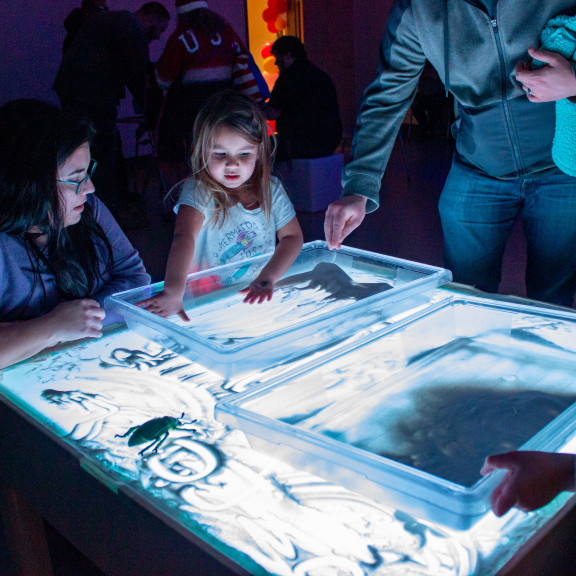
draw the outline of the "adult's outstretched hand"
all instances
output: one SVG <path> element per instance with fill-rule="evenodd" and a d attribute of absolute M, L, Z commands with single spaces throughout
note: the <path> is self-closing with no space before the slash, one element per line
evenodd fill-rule
<path fill-rule="evenodd" d="M 348 195 L 341 198 L 330 204 L 326 212 L 324 227 L 326 241 L 330 249 L 339 249 L 344 239 L 355 229 L 360 225 L 364 218 L 366 213 L 366 198 L 362 196 L 352 195 Z"/>

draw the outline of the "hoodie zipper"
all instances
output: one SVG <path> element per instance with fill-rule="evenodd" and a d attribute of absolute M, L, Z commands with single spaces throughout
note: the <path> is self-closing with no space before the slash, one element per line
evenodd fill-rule
<path fill-rule="evenodd" d="M 520 175 L 524 173 L 523 163 L 521 158 L 519 145 L 513 125 L 513 121 L 507 96 L 506 83 L 506 68 L 496 15 L 489 16 L 492 30 L 497 47 L 500 62 L 501 78 L 502 105 L 508 134 L 512 149 L 517 174 Z"/>

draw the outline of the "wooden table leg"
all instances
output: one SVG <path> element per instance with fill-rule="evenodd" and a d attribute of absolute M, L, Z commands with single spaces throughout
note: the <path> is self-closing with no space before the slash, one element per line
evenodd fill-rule
<path fill-rule="evenodd" d="M 5 486 L 0 486 L 0 511 L 4 528 L 8 550 L 12 567 L 12 571 L 15 576 L 54 576 L 42 517 L 29 506 L 12 488 Z"/>

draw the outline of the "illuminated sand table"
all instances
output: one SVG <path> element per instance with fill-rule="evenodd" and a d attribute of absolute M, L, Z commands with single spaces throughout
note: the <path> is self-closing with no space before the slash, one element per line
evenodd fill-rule
<path fill-rule="evenodd" d="M 381 337 L 302 373 L 289 373 L 275 382 L 218 406 L 218 418 L 246 431 L 254 445 L 272 455 L 364 494 L 370 495 L 454 527 L 466 528 L 489 510 L 487 498 L 494 485 L 482 480 L 479 471 L 487 455 L 528 447 L 543 450 L 559 450 L 576 432 L 576 322 L 573 316 L 540 316 L 538 311 L 473 305 L 467 302 L 453 302 L 417 319 L 404 329 L 384 329 Z"/>
<path fill-rule="evenodd" d="M 243 434 L 223 426 L 212 417 L 215 399 L 227 393 L 220 380 L 198 366 L 133 334 L 124 332 L 5 371 L 0 380 L 0 390 L 76 449 L 79 458 L 98 468 L 108 481 L 128 489 L 134 498 L 151 502 L 161 515 L 167 515 L 213 545 L 219 546 L 252 573 L 280 575 L 327 573 L 387 575 L 394 569 L 402 570 L 406 563 L 415 564 L 413 574 L 455 575 L 473 573 L 477 554 L 440 529 L 431 529 L 408 516 L 250 450 Z M 173 430 L 157 455 L 144 459 L 138 456 L 139 447 L 129 448 L 126 440 L 115 436 L 133 426 L 162 415 L 180 415 L 183 410 L 187 420 L 196 419 L 197 434 Z"/>
<path fill-rule="evenodd" d="M 310 321 L 345 307 L 351 302 L 355 302 L 391 289 L 393 285 L 378 275 L 351 271 L 350 276 L 336 264 L 324 263 L 316 266 L 310 271 L 287 277 L 279 282 L 271 301 L 260 304 L 248 305 L 243 303 L 244 296 L 236 290 L 228 290 L 224 293 L 219 293 L 216 299 L 210 297 L 200 298 L 185 309 L 190 318 L 190 322 L 186 322 L 175 316 L 171 320 L 179 326 L 224 347 L 244 342 Z"/>
<path fill-rule="evenodd" d="M 0 372 L 0 393 L 39 422 L 48 435 L 55 435 L 72 449 L 84 468 L 98 470 L 98 476 L 164 518 L 169 518 L 219 550 L 252 573 L 282 575 L 337 574 L 359 576 L 402 574 L 437 576 L 460 576 L 493 574 L 540 527 L 550 520 L 567 499 L 561 498 L 539 512 L 528 515 L 513 511 L 501 520 L 489 514 L 471 530 L 456 533 L 439 525 L 423 523 L 401 510 L 383 504 L 278 461 L 250 448 L 243 433 L 225 426 L 214 419 L 214 403 L 249 389 L 250 381 L 225 380 L 201 366 L 124 329 L 98 340 L 67 348 Z M 185 421 L 194 420 L 198 432 L 172 431 L 156 456 L 143 459 L 138 456 L 139 446 L 129 447 L 126 439 L 116 437 L 133 426 L 167 414 L 178 418 L 183 411 Z M 389 375 L 404 361 L 399 349 L 391 347 L 383 353 L 382 370 Z M 348 347 L 346 342 L 332 348 L 331 353 L 338 355 Z M 270 371 L 272 379 L 286 371 L 285 367 Z"/>
<path fill-rule="evenodd" d="M 157 316 L 138 306 L 140 302 L 162 291 L 162 283 L 117 294 L 110 298 L 109 305 L 125 318 L 129 328 L 154 341 L 206 366 L 228 378 L 254 370 L 262 370 L 313 352 L 397 314 L 428 302 L 434 289 L 450 280 L 452 274 L 444 269 L 347 247 L 337 251 L 330 251 L 325 242 L 316 241 L 305 245 L 295 262 L 277 285 L 272 301 L 253 305 L 244 304 L 238 291 L 248 286 L 240 277 L 232 285 L 227 282 L 243 267 L 243 262 L 230 264 L 193 274 L 188 277 L 183 306 L 192 322 L 183 322 L 177 315 L 167 319 Z M 255 265 L 262 266 L 271 258 L 269 254 L 254 259 Z"/>

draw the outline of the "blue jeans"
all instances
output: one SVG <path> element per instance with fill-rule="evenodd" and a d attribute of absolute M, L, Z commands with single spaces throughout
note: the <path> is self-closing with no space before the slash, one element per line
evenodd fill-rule
<path fill-rule="evenodd" d="M 439 206 L 444 238 L 445 267 L 452 270 L 454 281 L 472 285 L 483 291 L 496 293 L 501 277 L 502 261 L 505 245 L 514 225 L 517 215 L 521 212 L 527 243 L 526 291 L 529 298 L 572 307 L 576 287 L 576 178 L 564 174 L 532 178 L 519 178 L 511 180 L 499 180 L 485 176 L 455 161 L 452 165 L 440 199 Z"/>

